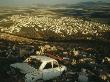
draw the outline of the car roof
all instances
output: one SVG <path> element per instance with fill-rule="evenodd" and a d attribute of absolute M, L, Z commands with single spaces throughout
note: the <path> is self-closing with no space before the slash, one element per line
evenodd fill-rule
<path fill-rule="evenodd" d="M 46 62 L 57 61 L 55 59 L 45 56 L 31 56 L 29 57 L 34 58 L 41 61 L 42 62 Z"/>

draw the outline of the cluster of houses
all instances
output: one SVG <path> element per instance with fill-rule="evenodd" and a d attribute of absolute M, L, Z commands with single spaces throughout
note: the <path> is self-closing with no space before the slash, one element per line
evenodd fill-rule
<path fill-rule="evenodd" d="M 44 15 L 40 16 L 40 17 L 36 15 L 37 16 L 29 15 L 25 15 L 27 16 L 21 15 L 13 15 L 9 17 L 6 19 L 1 20 L 5 22 L 10 21 L 12 21 L 14 24 L 9 27 L 2 28 L 1 26 L 1 31 L 11 33 L 18 33 L 24 28 L 31 28 L 35 29 L 36 33 L 40 31 L 42 32 L 44 31 L 48 31 L 48 32 L 50 31 L 54 33 L 58 34 L 62 37 L 65 37 L 67 35 L 74 35 L 78 33 L 84 35 L 94 35 L 99 36 L 101 32 L 105 32 L 109 30 L 110 30 L 110 26 L 105 24 L 103 24 L 96 22 L 90 21 L 86 21 L 80 18 L 75 17 L 71 17 L 63 16 L 59 17 L 55 15 L 56 16 L 52 15 L 53 16 L 48 15 Z"/>

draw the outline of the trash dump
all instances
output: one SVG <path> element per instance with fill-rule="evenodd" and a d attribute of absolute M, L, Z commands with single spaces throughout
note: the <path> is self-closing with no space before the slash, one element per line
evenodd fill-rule
<path fill-rule="evenodd" d="M 16 63 L 9 65 L 12 67 L 16 69 L 19 69 L 20 73 L 21 73 L 25 74 L 24 78 L 25 77 L 24 81 L 25 79 L 25 82 L 39 82 L 39 80 L 42 81 L 40 80 L 44 81 L 49 80 L 56 78 L 60 76 L 66 71 L 67 71 L 67 70 L 66 66 L 61 65 L 57 62 L 58 61 L 54 59 L 49 57 L 43 56 L 30 56 L 30 57 L 26 59 L 23 63 Z"/>

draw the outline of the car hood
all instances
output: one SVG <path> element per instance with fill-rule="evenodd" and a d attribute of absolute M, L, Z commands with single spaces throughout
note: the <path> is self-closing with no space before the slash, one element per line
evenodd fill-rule
<path fill-rule="evenodd" d="M 37 70 L 38 69 L 36 69 L 28 64 L 29 63 L 14 63 L 16 64 L 11 64 L 10 66 L 15 68 L 20 69 L 20 72 L 25 74 L 30 73 L 31 73 Z"/>

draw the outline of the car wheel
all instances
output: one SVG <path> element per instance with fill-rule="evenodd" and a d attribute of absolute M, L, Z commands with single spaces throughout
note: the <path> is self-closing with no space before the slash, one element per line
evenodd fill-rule
<path fill-rule="evenodd" d="M 53 78 L 52 82 L 60 82 L 61 81 L 61 77 L 58 77 L 54 79 Z"/>
<path fill-rule="evenodd" d="M 64 81 L 66 80 L 67 76 L 67 72 L 65 70 L 61 75 L 61 80 Z"/>
<path fill-rule="evenodd" d="M 41 79 L 40 79 L 35 82 L 45 82 Z"/>
<path fill-rule="evenodd" d="M 60 75 L 63 77 L 67 75 L 66 72 L 67 71 L 62 71 L 64 72 Z"/>

